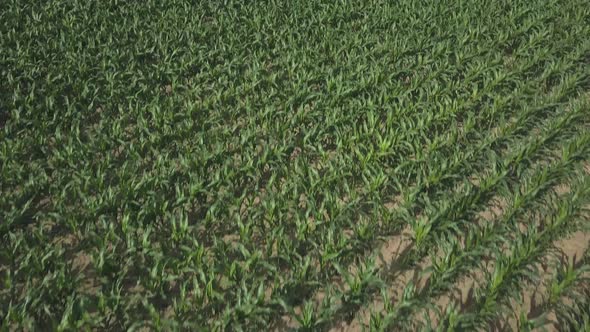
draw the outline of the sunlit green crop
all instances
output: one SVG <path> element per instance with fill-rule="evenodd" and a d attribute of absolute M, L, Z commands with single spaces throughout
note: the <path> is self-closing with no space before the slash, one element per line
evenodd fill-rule
<path fill-rule="evenodd" d="M 590 2 L 586 0 L 475 1 L 351 0 L 97 1 L 51 1 L 1 0 L 0 9 L 0 330 L 102 330 L 327 331 L 333 328 L 355 331 L 407 331 L 536 330 L 553 326 L 565 331 L 590 329 L 590 72 Z M 572 241 L 580 241 L 581 254 L 574 257 L 565 251 Z"/>

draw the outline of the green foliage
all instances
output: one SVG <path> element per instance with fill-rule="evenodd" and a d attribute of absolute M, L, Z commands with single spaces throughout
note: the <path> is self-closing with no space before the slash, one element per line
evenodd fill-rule
<path fill-rule="evenodd" d="M 546 300 L 535 317 L 513 308 L 526 288 L 549 276 L 537 266 L 556 253 L 556 242 L 589 230 L 590 163 L 590 7 L 587 0 L 487 1 L 248 1 L 41 1 L 5 0 L 0 3 L 0 325 L 2 330 L 288 330 L 325 330 L 344 324 L 357 324 L 372 331 L 405 330 L 486 330 L 503 319 L 516 319 L 521 330 L 534 330 L 546 323 L 550 312 L 564 329 L 583 330 L 590 327 L 589 254 L 579 263 L 557 260 L 549 277 Z M 480 276 L 470 306 L 453 301 L 441 308 L 438 300 L 453 293 L 463 280 Z M 383 242 L 399 236 L 410 242 L 399 257 L 380 260 Z M 481 217 L 501 202 L 499 215 Z M 406 276 L 420 266 L 423 272 L 411 280 Z"/>

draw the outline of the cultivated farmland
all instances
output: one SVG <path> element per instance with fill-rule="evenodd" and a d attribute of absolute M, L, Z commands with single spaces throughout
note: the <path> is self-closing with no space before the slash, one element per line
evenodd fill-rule
<path fill-rule="evenodd" d="M 277 0 L 51 1 L 1 0 L 0 9 L 0 330 L 118 331 L 122 330 L 307 331 L 445 331 L 534 330 L 589 331 L 590 323 L 590 0 L 474 1 L 394 0 Z"/>

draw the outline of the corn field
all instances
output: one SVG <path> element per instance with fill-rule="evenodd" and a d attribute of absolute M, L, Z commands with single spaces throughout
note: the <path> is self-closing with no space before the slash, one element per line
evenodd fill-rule
<path fill-rule="evenodd" d="M 275 0 L 53 1 L 1 0 L 0 11 L 0 331 L 557 331 L 590 331 L 590 0 L 475 1 L 423 0 Z"/>

